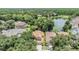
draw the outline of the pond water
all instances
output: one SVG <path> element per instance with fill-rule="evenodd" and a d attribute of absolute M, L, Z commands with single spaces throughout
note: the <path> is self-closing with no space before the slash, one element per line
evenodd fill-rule
<path fill-rule="evenodd" d="M 61 18 L 59 19 L 54 19 L 54 29 L 56 29 L 58 31 L 62 31 L 63 28 L 66 22 L 66 20 Z"/>

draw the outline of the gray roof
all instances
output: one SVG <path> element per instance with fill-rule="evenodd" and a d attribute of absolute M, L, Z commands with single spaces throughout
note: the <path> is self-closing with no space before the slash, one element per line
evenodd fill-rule
<path fill-rule="evenodd" d="M 79 24 L 79 16 L 75 17 L 74 17 L 71 22 L 72 25 L 74 26 Z"/>
<path fill-rule="evenodd" d="M 4 35 L 8 37 L 9 37 L 20 34 L 24 32 L 26 30 L 22 29 L 10 29 L 6 30 L 2 30 L 2 35 Z"/>

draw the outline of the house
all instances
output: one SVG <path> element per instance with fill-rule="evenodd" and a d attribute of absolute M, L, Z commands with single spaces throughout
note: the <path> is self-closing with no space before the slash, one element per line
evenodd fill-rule
<path fill-rule="evenodd" d="M 37 41 L 41 41 L 44 36 L 44 32 L 40 31 L 41 30 L 37 30 L 33 32 L 32 35 L 33 37 L 37 39 Z"/>
<path fill-rule="evenodd" d="M 23 29 L 26 28 L 27 24 L 26 23 L 21 21 L 17 21 L 16 23 L 15 21 L 15 28 L 19 29 Z"/>
<path fill-rule="evenodd" d="M 48 32 L 44 33 L 46 34 L 46 42 L 49 44 L 53 37 L 56 37 L 56 33 L 54 32 Z"/>
<path fill-rule="evenodd" d="M 43 34 L 45 33 L 39 30 L 35 30 L 37 31 L 33 31 L 32 36 L 37 40 L 37 44 L 40 45 L 42 44 L 42 39 L 43 39 L 45 35 Z"/>
<path fill-rule="evenodd" d="M 71 32 L 73 36 L 74 34 L 74 39 L 79 39 L 79 16 L 77 16 L 73 18 L 71 22 L 72 26 Z"/>
<path fill-rule="evenodd" d="M 54 32 L 47 32 L 45 33 L 46 37 L 45 35 L 46 39 L 46 41 L 48 48 L 48 50 L 52 50 L 52 46 L 53 47 L 50 42 L 51 42 L 52 39 L 56 37 L 56 33 Z"/>
<path fill-rule="evenodd" d="M 58 33 L 52 32 L 46 32 L 46 41 L 49 45 L 50 43 L 50 41 L 58 35 L 56 34 L 64 36 L 69 36 L 69 33 L 67 32 L 56 32 Z"/>
<path fill-rule="evenodd" d="M 77 16 L 73 18 L 71 22 L 72 26 L 72 28 L 76 26 L 77 27 L 79 27 L 79 16 Z"/>
<path fill-rule="evenodd" d="M 2 35 L 6 36 L 7 37 L 16 36 L 20 37 L 22 35 L 20 34 L 26 31 L 23 29 L 9 29 L 7 30 L 2 30 Z"/>

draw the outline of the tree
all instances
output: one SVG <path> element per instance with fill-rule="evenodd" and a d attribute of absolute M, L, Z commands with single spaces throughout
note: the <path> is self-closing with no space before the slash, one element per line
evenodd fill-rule
<path fill-rule="evenodd" d="M 72 28 L 72 24 L 71 26 L 70 21 L 66 21 L 66 22 L 63 28 L 64 31 L 67 32 Z"/>
<path fill-rule="evenodd" d="M 5 27 L 6 25 L 7 29 L 11 29 L 15 27 L 15 21 L 13 20 L 10 20 L 6 21 Z"/>
<path fill-rule="evenodd" d="M 43 31 L 51 31 L 53 28 L 54 24 L 51 18 L 49 21 L 48 19 L 44 17 L 40 17 L 37 19 L 36 20 L 34 23 L 34 26 L 35 24 L 38 28 L 39 29 Z"/>
<path fill-rule="evenodd" d="M 6 29 L 5 22 L 5 21 L 0 20 L 0 31 L 3 31 L 1 30 Z"/>
<path fill-rule="evenodd" d="M 64 50 L 71 50 L 72 49 L 71 42 L 72 44 L 72 40 L 70 36 L 65 36 L 57 35 L 57 37 L 56 37 L 51 40 L 52 47 L 53 45 L 53 50 L 61 51 Z"/>

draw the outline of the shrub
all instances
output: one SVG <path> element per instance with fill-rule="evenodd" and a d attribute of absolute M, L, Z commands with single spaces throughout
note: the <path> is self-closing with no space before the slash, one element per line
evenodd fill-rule
<path fill-rule="evenodd" d="M 51 41 L 52 47 L 53 45 L 53 50 L 58 50 L 56 51 L 60 50 L 58 51 L 65 50 L 71 50 L 72 47 L 71 46 L 72 40 L 70 36 L 63 36 L 57 35 L 57 37 L 53 38 Z"/>
<path fill-rule="evenodd" d="M 42 39 L 42 45 L 45 46 L 46 46 L 46 41 L 43 37 Z"/>
<path fill-rule="evenodd" d="M 66 22 L 63 28 L 64 31 L 67 32 L 72 28 L 72 24 L 71 26 L 70 21 L 66 21 Z"/>
<path fill-rule="evenodd" d="M 23 35 L 21 37 L 17 38 L 16 36 L 12 37 L 5 37 L 1 36 L 0 39 L 0 50 L 5 51 L 35 51 L 36 49 L 36 43 L 32 37 L 30 32 L 26 32 L 28 33 L 23 33 Z"/>

